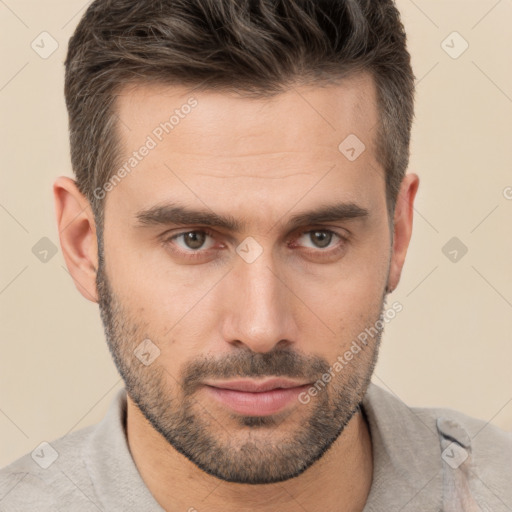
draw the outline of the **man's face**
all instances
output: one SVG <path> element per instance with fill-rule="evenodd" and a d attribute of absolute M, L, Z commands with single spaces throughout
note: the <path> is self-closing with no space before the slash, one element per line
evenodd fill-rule
<path fill-rule="evenodd" d="M 279 482 L 300 474 L 321 457 L 351 419 L 365 393 L 376 361 L 381 331 L 368 342 L 327 384 L 322 378 L 364 330 L 377 324 L 384 308 L 390 260 L 391 241 L 386 204 L 384 172 L 376 161 L 375 138 L 377 120 L 376 93 L 372 79 L 365 74 L 325 88 L 296 88 L 270 99 L 250 99 L 214 92 L 191 92 L 184 88 L 157 85 L 126 89 L 117 101 L 123 165 L 133 157 L 127 175 L 106 195 L 103 239 L 105 264 L 98 269 L 97 281 L 99 302 L 108 342 L 131 399 L 173 447 L 206 472 L 226 481 L 253 483 Z M 297 393 L 279 403 L 275 398 L 246 400 L 247 394 L 219 393 L 207 385 L 242 379 L 263 382 L 275 376 L 301 384 L 323 381 L 319 391 L 299 400 Z M 187 219 L 165 214 L 165 207 L 198 211 L 234 222 L 208 226 L 203 217 Z M 340 205 L 337 213 L 312 220 L 296 216 Z M 161 128 L 177 108 L 172 128 Z M 366 146 L 358 157 L 361 148 L 354 135 Z"/>

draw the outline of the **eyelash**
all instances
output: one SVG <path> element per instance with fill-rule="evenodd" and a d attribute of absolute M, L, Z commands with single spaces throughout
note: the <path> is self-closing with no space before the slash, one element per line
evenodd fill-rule
<path fill-rule="evenodd" d="M 344 248 L 346 242 L 348 242 L 348 238 L 335 231 L 323 228 L 313 228 L 299 233 L 297 239 L 302 237 L 305 234 L 316 232 L 322 232 L 334 235 L 340 239 L 340 243 L 333 248 L 324 250 L 320 249 L 306 249 L 306 252 L 310 253 L 323 254 L 333 256 L 339 252 Z M 215 238 L 215 233 L 206 228 L 194 229 L 177 233 L 162 240 L 162 245 L 165 247 L 170 247 L 173 241 L 178 238 L 189 233 L 203 233 L 212 238 Z M 212 249 L 202 250 L 202 249 L 186 251 L 172 248 L 172 252 L 190 259 L 203 258 L 208 251 L 217 251 L 220 249 Z"/>

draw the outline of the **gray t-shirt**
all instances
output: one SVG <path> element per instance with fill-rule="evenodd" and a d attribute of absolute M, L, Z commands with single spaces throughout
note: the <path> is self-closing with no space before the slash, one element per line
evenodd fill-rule
<path fill-rule="evenodd" d="M 394 395 L 372 383 L 361 406 L 370 428 L 374 461 L 373 481 L 364 512 L 512 512 L 512 433 L 505 432 L 488 423 L 449 409 L 410 408 Z M 102 421 L 43 445 L 0 470 L 0 512 L 36 511 L 41 512 L 69 511 L 78 512 L 162 512 L 162 508 L 155 500 L 141 478 L 130 454 L 125 431 L 126 409 L 126 393 L 124 388 L 117 393 Z M 198 510 L 208 508 L 199 501 L 190 505 Z"/>

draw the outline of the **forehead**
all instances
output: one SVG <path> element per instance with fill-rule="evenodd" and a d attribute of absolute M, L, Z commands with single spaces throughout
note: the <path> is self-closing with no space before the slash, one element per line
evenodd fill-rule
<path fill-rule="evenodd" d="M 309 188 L 308 199 L 315 201 L 315 194 L 335 193 L 336 188 L 349 199 L 355 199 L 355 193 L 364 194 L 370 190 L 369 182 L 377 180 L 380 186 L 385 180 L 375 155 L 375 140 L 378 118 L 375 83 L 371 75 L 365 73 L 346 78 L 338 83 L 322 86 L 292 86 L 284 92 L 268 98 L 248 98 L 231 93 L 157 84 L 132 86 L 121 91 L 116 101 L 117 127 L 120 137 L 121 165 L 125 164 L 125 176 L 107 196 L 107 203 L 123 197 L 123 203 L 138 209 L 179 197 L 188 203 L 206 200 L 224 202 L 230 196 L 233 208 L 237 200 L 260 204 L 263 199 L 275 200 L 277 193 L 288 204 Z M 353 160 L 354 152 L 358 153 L 363 149 L 361 155 Z"/>
<path fill-rule="evenodd" d="M 140 130 L 151 135 L 161 122 L 169 121 L 174 112 L 172 137 L 178 143 L 191 143 L 196 150 L 201 149 L 207 150 L 219 156 L 226 154 L 233 155 L 233 150 L 237 150 L 237 155 L 247 154 L 248 142 L 252 151 L 278 152 L 288 149 L 295 150 L 303 144 L 331 146 L 344 136 L 355 132 L 367 146 L 371 145 L 378 118 L 375 83 L 370 73 L 360 73 L 346 78 L 335 84 L 326 85 L 292 86 L 280 94 L 261 98 L 250 98 L 231 92 L 204 90 L 153 83 L 129 86 L 119 93 L 116 103 L 117 114 L 121 121 L 119 128 L 127 148 L 132 148 L 140 142 Z M 228 152 L 218 145 L 219 141 L 230 143 Z M 188 109 L 193 97 L 197 105 Z"/>

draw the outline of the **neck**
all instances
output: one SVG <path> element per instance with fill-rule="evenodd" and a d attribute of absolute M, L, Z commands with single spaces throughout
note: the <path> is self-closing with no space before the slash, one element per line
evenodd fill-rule
<path fill-rule="evenodd" d="M 153 428 L 127 395 L 127 417 L 126 422 L 128 442 L 132 456 L 143 481 L 158 503 L 168 512 L 176 512 L 185 510 L 207 512 L 231 512 L 247 509 L 268 512 L 274 511 L 291 512 L 300 509 L 345 512 L 359 512 L 363 510 L 371 486 L 373 469 L 372 446 L 368 426 L 362 413 L 356 413 L 340 435 L 323 457 L 298 477 L 280 483 L 257 485 L 240 484 L 222 481 L 202 471 L 176 450 Z"/>

